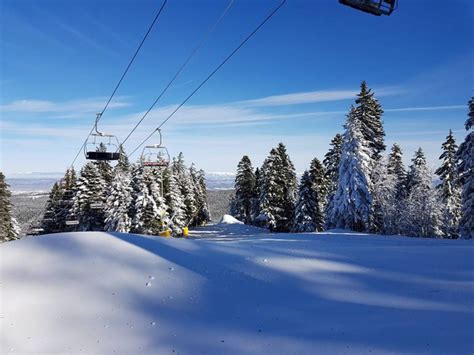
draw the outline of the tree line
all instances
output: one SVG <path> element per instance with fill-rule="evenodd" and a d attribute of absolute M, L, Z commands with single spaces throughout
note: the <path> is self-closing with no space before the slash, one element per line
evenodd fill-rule
<path fill-rule="evenodd" d="M 361 89 L 348 113 L 343 134 L 337 134 L 332 140 L 322 162 L 316 158 L 311 161 L 309 169 L 304 172 L 299 182 L 294 167 L 283 143 L 272 149 L 260 168 L 254 169 L 249 156 L 244 156 L 238 164 L 235 182 L 235 196 L 230 202 L 230 213 L 243 222 L 267 228 L 275 232 L 314 232 L 338 228 L 370 233 L 407 235 L 416 237 L 463 238 L 472 238 L 474 234 L 474 134 L 472 130 L 474 123 L 474 98 L 469 101 L 469 112 L 465 127 L 468 133 L 464 142 L 458 147 L 451 129 L 442 145 L 441 165 L 435 172 L 441 182 L 435 187 L 433 183 L 433 173 L 428 166 L 422 147 L 415 152 L 408 169 L 404 167 L 401 147 L 395 142 L 387 156 L 384 141 L 385 133 L 382 120 L 383 110 L 372 90 L 362 81 Z"/>
<path fill-rule="evenodd" d="M 169 167 L 161 168 L 145 166 L 139 161 L 132 165 L 122 151 L 117 165 L 113 168 L 108 162 L 90 161 L 84 164 L 78 176 L 73 168 L 67 170 L 63 179 L 55 183 L 49 195 L 42 223 L 43 233 L 50 233 L 80 231 L 110 231 L 156 235 L 164 232 L 177 236 L 182 235 L 184 227 L 201 225 L 211 221 L 207 200 L 205 174 L 203 170 L 197 170 L 193 163 L 189 169 L 185 164 L 182 152 L 175 158 Z"/>

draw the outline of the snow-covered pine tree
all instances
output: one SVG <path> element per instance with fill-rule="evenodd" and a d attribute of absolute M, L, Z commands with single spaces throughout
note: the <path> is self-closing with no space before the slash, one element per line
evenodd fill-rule
<path fill-rule="evenodd" d="M 437 187 L 440 193 L 441 200 L 443 204 L 443 225 L 442 227 L 443 237 L 451 239 L 458 238 L 459 236 L 459 222 L 461 218 L 461 209 L 462 205 L 461 198 L 461 187 L 459 182 L 459 178 L 457 170 L 457 154 L 458 148 L 451 130 L 450 130 L 445 142 L 442 145 L 443 152 L 439 158 L 442 162 L 442 165 L 434 172 L 440 177 L 441 183 Z"/>
<path fill-rule="evenodd" d="M 394 143 L 391 149 L 387 165 L 387 169 L 388 173 L 394 176 L 396 180 L 396 189 L 397 199 L 401 200 L 405 198 L 407 195 L 406 187 L 407 173 L 403 163 L 403 154 L 400 146 L 396 143 Z"/>
<path fill-rule="evenodd" d="M 403 224 L 403 233 L 407 235 L 418 237 L 442 237 L 441 224 L 442 224 L 441 203 L 432 182 L 432 175 L 426 163 L 426 159 L 420 147 L 415 153 L 409 173 L 410 179 L 410 192 L 407 199 L 402 218 Z"/>
<path fill-rule="evenodd" d="M 110 231 L 114 231 L 126 233 L 130 231 L 131 225 L 131 218 L 129 214 L 132 201 L 132 193 L 131 178 L 128 161 L 120 160 L 114 169 L 112 183 L 108 188 L 105 213 L 105 230 Z"/>
<path fill-rule="evenodd" d="M 378 177 L 372 182 L 372 231 L 376 233 L 387 234 L 397 234 L 399 230 L 398 225 L 400 220 L 398 211 L 397 210 L 397 175 L 388 168 L 389 163 L 385 157 L 383 157 L 376 162 L 373 171 L 374 175 Z"/>
<path fill-rule="evenodd" d="M 181 193 L 184 199 L 186 221 L 186 225 L 190 225 L 197 210 L 196 205 L 195 197 L 193 191 L 193 185 L 187 168 L 184 162 L 184 158 L 182 153 L 180 153 L 177 158 L 173 158 L 173 163 L 171 167 L 172 170 L 177 179 Z"/>
<path fill-rule="evenodd" d="M 192 226 L 202 226 L 210 221 L 210 213 L 207 200 L 207 195 L 205 177 L 205 173 L 202 169 L 196 170 L 195 168 L 193 163 L 190 169 L 190 176 L 194 186 L 194 192 L 196 204 L 196 212 L 193 221 Z"/>
<path fill-rule="evenodd" d="M 141 167 L 136 167 L 132 176 L 132 185 L 133 189 L 136 193 L 133 200 L 134 205 L 133 208 L 134 213 L 132 221 L 132 232 L 145 234 L 156 235 L 165 230 L 170 226 L 171 222 L 168 213 L 168 206 L 166 205 L 164 197 L 161 196 L 161 187 L 160 174 L 153 169 L 144 169 Z"/>
<path fill-rule="evenodd" d="M 19 238 L 20 229 L 15 219 L 12 214 L 12 205 L 10 200 L 11 196 L 11 192 L 9 190 L 9 185 L 6 183 L 4 174 L 0 171 L 0 243 L 9 241 L 14 240 Z"/>
<path fill-rule="evenodd" d="M 465 127 L 468 133 L 464 141 L 460 146 L 458 152 L 458 156 L 459 162 L 458 167 L 458 171 L 462 188 L 462 217 L 460 223 L 460 234 L 461 238 L 468 239 L 474 238 L 474 133 L 473 129 L 474 125 L 474 96 L 468 103 L 469 110 L 468 117 L 465 124 Z"/>
<path fill-rule="evenodd" d="M 329 185 L 328 192 L 328 198 L 330 199 L 334 194 L 337 188 L 338 182 L 339 165 L 342 151 L 343 138 L 341 134 L 338 133 L 330 142 L 331 147 L 325 155 L 323 162 L 325 169 L 325 175 Z"/>
<path fill-rule="evenodd" d="M 103 176 L 99 170 L 98 165 L 94 162 L 87 162 L 81 170 L 79 178 L 77 180 L 77 187 L 76 194 L 74 198 L 74 214 L 79 220 L 79 230 L 84 231 L 97 231 L 104 230 L 105 221 L 104 210 L 106 206 L 106 182 Z"/>
<path fill-rule="evenodd" d="M 360 88 L 361 88 L 360 92 L 357 96 L 356 103 L 357 105 L 353 113 L 355 119 L 359 120 L 360 122 L 361 131 L 364 143 L 367 143 L 371 153 L 370 157 L 374 160 L 380 159 L 382 153 L 385 149 L 384 138 L 385 134 L 382 120 L 383 110 L 377 99 L 374 97 L 374 93 L 368 87 L 365 81 L 362 81 Z"/>
<path fill-rule="evenodd" d="M 309 172 L 310 177 L 312 184 L 312 188 L 315 194 L 317 205 L 317 209 L 316 213 L 313 217 L 313 219 L 316 223 L 316 231 L 320 231 L 324 230 L 325 222 L 325 212 L 327 204 L 327 197 L 330 187 L 330 182 L 327 180 L 325 168 L 317 158 L 314 158 L 311 162 Z"/>
<path fill-rule="evenodd" d="M 62 181 L 62 188 L 63 192 L 61 197 L 60 206 L 60 211 L 58 214 L 59 219 L 58 223 L 62 232 L 68 232 L 75 231 L 77 226 L 75 225 L 68 225 L 67 222 L 69 220 L 75 220 L 76 218 L 74 214 L 74 199 L 76 194 L 77 188 L 77 180 L 76 173 L 74 167 L 70 167 L 66 172 L 64 177 Z"/>
<path fill-rule="evenodd" d="M 266 227 L 275 232 L 287 232 L 291 229 L 294 219 L 294 211 L 296 199 L 296 194 L 297 182 L 294 167 L 287 153 L 284 144 L 280 143 L 277 148 L 272 149 L 270 154 L 264 162 L 261 171 L 261 178 L 262 180 L 259 200 L 260 208 L 260 214 L 257 218 L 257 223 Z"/>
<path fill-rule="evenodd" d="M 254 174 L 255 178 L 255 188 L 253 194 L 254 196 L 252 200 L 251 207 L 251 224 L 258 225 L 257 218 L 260 214 L 260 206 L 259 199 L 261 190 L 262 182 L 261 170 L 257 167 L 255 170 Z"/>
<path fill-rule="evenodd" d="M 320 231 L 323 229 L 324 223 L 323 214 L 318 202 L 312 179 L 309 172 L 305 171 L 301 179 L 299 187 L 298 197 L 295 209 L 295 217 L 292 229 L 293 232 L 311 232 Z"/>
<path fill-rule="evenodd" d="M 45 210 L 42 221 L 42 227 L 44 235 L 45 234 L 62 232 L 63 224 L 60 217 L 61 209 L 61 201 L 63 197 L 63 192 L 62 181 L 56 181 L 53 185 L 46 203 Z"/>
<path fill-rule="evenodd" d="M 165 197 L 166 203 L 168 207 L 168 213 L 170 217 L 171 222 L 170 227 L 174 235 L 181 235 L 183 229 L 186 225 L 186 218 L 185 211 L 186 207 L 184 203 L 184 198 L 181 193 L 178 179 L 171 169 L 166 169 L 164 172 L 164 183 Z"/>
<path fill-rule="evenodd" d="M 370 181 L 370 170 L 372 162 L 371 156 L 372 152 L 365 141 L 362 131 L 360 120 L 355 118 L 355 109 L 353 107 L 347 117 L 347 121 L 345 127 L 344 140 L 339 170 L 339 176 L 338 187 L 329 207 L 329 221 L 328 225 L 332 228 L 340 228 L 363 232 L 368 231 L 370 226 L 370 217 L 372 201 Z"/>
<path fill-rule="evenodd" d="M 238 164 L 234 187 L 235 195 L 231 205 L 231 214 L 239 220 L 247 224 L 250 224 L 252 220 L 252 204 L 254 203 L 255 193 L 255 184 L 256 184 L 254 171 L 252 165 L 250 158 L 246 155 L 244 155 Z"/>

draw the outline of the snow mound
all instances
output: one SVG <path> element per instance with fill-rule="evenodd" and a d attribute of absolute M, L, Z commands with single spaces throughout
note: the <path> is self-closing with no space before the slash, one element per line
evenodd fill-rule
<path fill-rule="evenodd" d="M 114 354 L 353 354 L 473 354 L 472 333 L 474 318 L 474 267 L 472 260 L 474 245 L 471 241 L 453 240 L 429 240 L 417 238 L 327 234 L 271 234 L 262 229 L 235 223 L 214 225 L 191 230 L 197 239 L 165 238 L 128 234 L 99 232 L 65 233 L 27 238 L 0 244 L 0 353 Z"/>
<path fill-rule="evenodd" d="M 244 224 L 244 223 L 238 220 L 232 216 L 227 214 L 223 216 L 222 216 L 218 224 Z"/>

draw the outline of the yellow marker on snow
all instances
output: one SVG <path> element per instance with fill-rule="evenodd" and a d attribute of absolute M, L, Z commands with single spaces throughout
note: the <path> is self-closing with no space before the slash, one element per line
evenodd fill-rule
<path fill-rule="evenodd" d="M 185 228 L 184 226 L 182 233 L 183 237 L 187 237 L 189 233 L 189 230 L 187 226 Z"/>
<path fill-rule="evenodd" d="M 166 230 L 161 232 L 160 231 L 159 236 L 165 237 L 169 237 L 171 236 L 171 232 L 170 230 Z"/>

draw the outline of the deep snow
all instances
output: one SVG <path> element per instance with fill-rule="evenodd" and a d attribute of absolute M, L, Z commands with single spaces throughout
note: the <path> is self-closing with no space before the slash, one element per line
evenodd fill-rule
<path fill-rule="evenodd" d="M 393 237 L 376 237 L 344 232 L 312 234 L 269 234 L 260 229 L 239 224 L 225 223 L 193 230 L 194 240 L 172 239 L 126 234 L 98 232 L 68 233 L 27 238 L 0 245 L 1 272 L 0 353 L 97 353 L 268 354 L 310 354 L 415 353 L 472 354 L 474 327 L 473 305 L 474 285 L 473 244 L 468 241 L 450 241 Z"/>

